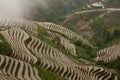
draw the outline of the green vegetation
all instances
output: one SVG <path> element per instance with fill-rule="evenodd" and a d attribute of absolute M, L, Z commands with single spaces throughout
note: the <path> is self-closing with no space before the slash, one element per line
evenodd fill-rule
<path fill-rule="evenodd" d="M 65 24 L 67 28 L 75 32 L 76 32 L 75 28 L 74 27 L 80 19 L 81 18 L 83 18 L 81 15 L 79 16 L 77 16 L 75 20 L 73 19 L 69 20 L 69 22 Z"/>
<path fill-rule="evenodd" d="M 103 21 L 97 17 L 98 18 L 94 19 L 90 25 L 91 25 L 91 27 L 95 33 L 95 34 L 91 40 L 91 41 L 95 43 L 95 46 L 99 47 L 103 47 L 107 41 L 106 39 L 107 37 L 107 32 L 104 25 Z"/>
<path fill-rule="evenodd" d="M 92 29 L 93 29 L 97 36 L 99 36 L 102 32 L 103 34 L 104 29 L 104 25 L 103 21 L 99 18 L 98 17 L 94 19 L 91 24 Z"/>
<path fill-rule="evenodd" d="M 43 35 L 47 35 L 47 30 L 43 27 L 37 24 L 36 24 L 38 27 L 37 26 L 38 30 L 37 28 L 38 32 L 38 35 L 41 35 L 39 34 Z"/>
<path fill-rule="evenodd" d="M 91 48 L 80 43 L 83 43 L 79 40 L 76 41 L 73 41 L 73 42 L 76 46 L 77 57 L 80 58 L 82 58 L 86 60 L 93 61 L 93 59 L 96 55 L 96 52 L 99 50 L 96 48 Z"/>
<path fill-rule="evenodd" d="M 57 74 L 42 68 L 38 68 L 40 77 L 43 79 L 41 80 L 69 80 Z"/>
<path fill-rule="evenodd" d="M 120 30 L 120 24 L 114 25 L 113 27 L 109 28 L 105 28 L 104 24 L 103 23 L 100 19 L 95 19 L 91 24 L 91 26 L 93 29 L 95 33 L 95 34 L 91 40 L 91 43 L 92 41 L 95 45 L 96 46 L 100 48 L 100 49 L 105 47 L 112 46 L 114 44 L 118 43 L 120 39 L 120 33 L 119 28 Z"/>
<path fill-rule="evenodd" d="M 63 25 L 69 29 L 77 33 L 78 32 L 78 33 L 84 32 L 85 30 L 79 30 L 79 28 L 80 26 L 85 26 L 85 24 L 88 24 L 92 19 L 94 19 L 96 16 L 99 16 L 101 14 L 101 12 L 91 12 L 91 13 L 84 13 L 84 14 L 75 14 L 75 13 L 71 14 L 72 16 L 69 16 L 70 14 L 68 14 L 68 16 L 66 18 L 67 21 Z M 80 21 L 82 22 L 80 23 Z M 79 26 L 79 25 L 81 25 Z M 79 11 L 78 11 L 79 12 Z M 74 16 L 73 16 L 74 15 Z M 78 22 L 79 22 L 79 23 Z M 78 24 L 77 24 L 78 23 Z"/>
<path fill-rule="evenodd" d="M 69 80 L 55 73 L 50 71 L 51 70 L 47 70 L 45 69 L 40 67 L 39 65 L 35 64 L 31 64 L 31 66 L 37 68 L 39 75 L 42 80 Z"/>
<path fill-rule="evenodd" d="M 90 2 L 87 0 L 72 0 L 68 1 L 70 0 L 66 1 L 65 0 L 65 4 L 64 2 L 59 0 L 54 0 L 56 1 L 50 1 L 54 3 L 51 3 L 47 4 L 49 5 L 49 7 L 44 9 L 45 8 L 40 8 L 39 6 L 37 7 L 36 12 L 34 16 L 36 16 L 32 19 L 39 21 L 45 21 L 58 23 L 62 22 L 65 18 L 65 15 L 71 12 L 72 11 L 77 9 L 81 7 L 86 5 L 86 3 Z"/>
<path fill-rule="evenodd" d="M 105 0 L 104 2 L 107 7 L 120 7 L 119 2 L 120 4 L 120 0 Z"/>
<path fill-rule="evenodd" d="M 7 56 L 11 54 L 12 52 L 12 50 L 10 46 L 6 41 L 4 37 L 0 34 L 0 41 L 1 39 L 0 46 L 0 54 L 4 55 L 8 55 Z"/>

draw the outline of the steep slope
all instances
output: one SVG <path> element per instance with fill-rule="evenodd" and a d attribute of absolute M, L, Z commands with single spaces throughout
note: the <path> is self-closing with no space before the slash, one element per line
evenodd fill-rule
<path fill-rule="evenodd" d="M 20 80 L 18 79 L 25 80 L 64 80 L 91 80 L 118 80 L 118 78 L 114 72 L 109 70 L 110 69 L 105 68 L 95 65 L 89 64 L 89 65 L 82 62 L 77 60 L 79 59 L 77 58 L 78 54 L 82 54 L 75 49 L 76 50 L 74 54 L 68 49 L 72 43 L 74 47 L 83 46 L 83 48 L 93 49 L 95 49 L 88 44 L 92 45 L 89 41 L 81 36 L 80 36 L 66 28 L 63 27 L 55 24 L 54 23 L 38 22 L 20 19 L 5 18 L 1 18 L 0 23 L 0 33 L 6 42 L 11 46 L 12 51 L 9 55 L 5 54 L 4 53 L 0 54 L 0 79 L 5 80 L 9 78 L 11 79 L 15 79 Z M 60 42 L 61 45 L 58 44 L 59 40 L 63 40 L 62 39 L 70 42 L 68 42 L 69 45 L 65 45 L 64 46 L 62 42 Z M 53 34 L 53 38 L 49 40 L 48 32 L 50 32 Z M 46 76 L 47 74 L 48 78 Z M 52 76 L 50 75 L 53 74 Z M 2 77 L 5 76 L 4 78 Z"/>

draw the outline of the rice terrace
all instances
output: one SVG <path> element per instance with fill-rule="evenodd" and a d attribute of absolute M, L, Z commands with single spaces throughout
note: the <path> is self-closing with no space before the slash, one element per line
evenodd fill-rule
<path fill-rule="evenodd" d="M 119 6 L 120 0 L 0 0 L 0 80 L 120 80 L 120 4 Z"/>

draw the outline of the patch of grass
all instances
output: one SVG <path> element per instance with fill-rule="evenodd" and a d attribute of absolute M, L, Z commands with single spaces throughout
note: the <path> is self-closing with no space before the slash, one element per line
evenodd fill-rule
<path fill-rule="evenodd" d="M 36 23 L 38 30 L 37 28 L 38 32 L 38 36 L 39 34 L 46 35 L 47 34 L 47 30 L 43 27 L 37 24 Z"/>
<path fill-rule="evenodd" d="M 31 66 L 37 68 L 38 72 L 39 75 L 42 80 L 69 80 L 61 76 L 60 75 L 50 71 L 51 70 L 47 70 L 45 69 L 40 67 L 39 65 L 35 64 L 31 64 Z"/>
<path fill-rule="evenodd" d="M 40 77 L 43 79 L 41 80 L 69 80 L 57 74 L 42 68 L 38 68 Z"/>
<path fill-rule="evenodd" d="M 92 61 L 94 57 L 95 57 L 98 50 L 97 48 L 91 48 L 78 46 L 76 48 L 77 53 L 77 57 L 80 58 L 81 58 Z"/>
<path fill-rule="evenodd" d="M 0 41 L 1 39 L 0 46 L 0 54 L 9 56 L 12 52 L 11 46 L 8 44 L 4 37 L 0 34 Z"/>
<path fill-rule="evenodd" d="M 74 27 L 79 20 L 78 16 L 76 19 L 73 19 L 69 21 L 66 25 L 67 28 L 75 32 L 76 31 Z"/>
<path fill-rule="evenodd" d="M 88 60 L 92 60 L 96 55 L 98 49 L 96 48 L 92 48 L 88 46 L 86 46 L 80 43 L 83 43 L 79 40 L 76 41 L 75 39 L 73 42 L 76 46 L 76 49 L 77 57 L 80 58 Z"/>
<path fill-rule="evenodd" d="M 120 4 L 120 0 L 108 0 L 104 1 L 104 2 L 107 7 L 114 7 L 119 8 L 120 7 L 119 2 Z"/>

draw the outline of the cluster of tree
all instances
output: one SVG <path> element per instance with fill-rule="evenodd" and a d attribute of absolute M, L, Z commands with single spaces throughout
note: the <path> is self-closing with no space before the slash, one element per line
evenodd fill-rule
<path fill-rule="evenodd" d="M 95 34 L 92 39 L 91 41 L 93 41 L 96 45 L 96 46 L 101 48 L 106 47 L 106 44 L 110 42 L 115 40 L 116 39 L 120 38 L 120 33 L 119 29 L 120 25 L 116 25 L 113 27 L 111 27 L 111 30 L 113 31 L 111 31 L 107 28 L 105 26 L 103 22 L 103 21 L 98 18 L 97 18 L 94 20 L 93 21 L 91 24 L 92 29 L 94 30 Z"/>
<path fill-rule="evenodd" d="M 33 19 L 39 21 L 45 21 L 59 23 L 59 22 L 64 20 L 65 19 L 65 15 L 69 13 L 73 10 L 80 8 L 80 7 L 85 5 L 88 1 L 89 0 L 69 0 L 71 1 L 67 0 L 69 1 L 65 0 L 64 3 L 59 3 L 62 1 L 58 1 L 58 3 L 54 3 L 54 2 L 49 4 L 48 6 L 49 7 L 45 9 L 38 6 L 35 12 L 36 13 L 32 15 L 34 15 Z M 51 1 L 49 0 L 48 0 L 49 2 Z"/>

